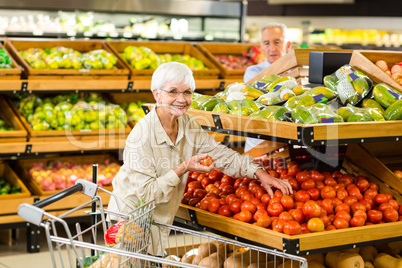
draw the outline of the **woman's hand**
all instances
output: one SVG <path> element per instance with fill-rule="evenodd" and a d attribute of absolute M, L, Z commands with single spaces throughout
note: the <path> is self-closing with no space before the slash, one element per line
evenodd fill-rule
<path fill-rule="evenodd" d="M 273 195 L 272 187 L 274 187 L 280 190 L 283 194 L 284 195 L 289 195 L 293 193 L 292 187 L 291 187 L 290 183 L 286 180 L 284 180 L 278 179 L 268 174 L 265 170 L 259 169 L 257 169 L 256 174 L 257 178 L 260 179 L 262 185 L 270 196 L 272 199 Z"/>
<path fill-rule="evenodd" d="M 204 173 L 211 173 L 214 169 L 215 171 L 215 163 L 211 157 L 209 161 L 203 161 L 204 164 L 200 162 L 209 156 L 206 154 L 200 154 L 191 157 L 185 161 L 178 167 L 174 170 L 179 177 L 189 171 Z M 205 164 L 209 164 L 207 165 L 203 165 Z"/>

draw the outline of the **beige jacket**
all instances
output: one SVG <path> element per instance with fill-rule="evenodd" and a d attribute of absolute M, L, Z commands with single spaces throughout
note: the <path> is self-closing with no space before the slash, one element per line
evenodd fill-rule
<path fill-rule="evenodd" d="M 123 156 L 124 163 L 113 181 L 113 191 L 123 202 L 123 213 L 127 213 L 136 206 L 138 197 L 146 202 L 154 199 L 156 203 L 156 208 L 154 212 L 154 221 L 161 223 L 172 224 L 176 213 L 179 207 L 186 184 L 188 173 L 179 178 L 173 170 L 188 158 L 198 154 L 206 153 L 212 157 L 216 164 L 216 168 L 228 175 L 236 178 L 245 177 L 252 178 L 258 167 L 250 156 L 242 156 L 237 152 L 215 141 L 190 114 L 186 114 L 178 118 L 178 136 L 174 145 L 164 130 L 155 109 L 153 110 L 138 122 L 127 138 Z M 164 247 L 168 238 L 166 233 L 161 239 L 162 244 L 158 246 Z M 109 209 L 117 210 L 112 201 L 109 205 Z"/>

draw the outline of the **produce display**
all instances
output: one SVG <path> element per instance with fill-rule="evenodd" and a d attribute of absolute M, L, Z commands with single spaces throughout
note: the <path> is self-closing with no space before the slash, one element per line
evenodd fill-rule
<path fill-rule="evenodd" d="M 135 46 L 127 46 L 122 53 L 120 53 L 123 59 L 130 64 L 130 66 L 136 70 L 140 70 L 149 69 L 153 70 L 157 68 L 161 63 L 172 62 L 170 61 L 182 63 L 186 65 L 192 70 L 204 70 L 208 69 L 201 60 L 195 58 L 187 54 L 183 55 L 179 54 L 171 54 L 167 53 L 163 54 L 158 54 L 149 48 L 142 46 L 137 47 Z"/>
<path fill-rule="evenodd" d="M 277 178 L 288 180 L 292 187 L 294 193 L 289 196 L 284 196 L 280 190 L 275 190 L 272 199 L 261 185 L 260 181 L 247 178 L 233 178 L 217 170 L 209 174 L 190 172 L 187 183 L 186 190 L 182 198 L 182 203 L 258 226 L 271 229 L 289 235 L 293 235 L 355 227 L 373 224 L 384 224 L 402 220 L 402 206 L 388 193 L 380 193 L 378 185 L 362 175 L 354 176 L 336 171 L 334 173 L 302 170 L 296 162 L 287 162 L 282 158 L 278 157 L 273 159 L 268 159 L 261 162 L 269 174 Z"/>
<path fill-rule="evenodd" d="M 36 48 L 32 48 L 18 52 L 29 65 L 32 69 L 73 69 L 77 70 L 84 69 L 109 70 L 117 68 L 115 65 L 117 62 L 117 58 L 112 54 L 102 49 L 95 50 L 84 53 L 70 48 L 58 46 L 48 49 Z"/>
<path fill-rule="evenodd" d="M 92 93 L 88 95 L 81 95 L 74 93 L 67 95 L 58 95 L 53 97 L 41 98 L 33 94 L 19 96 L 20 100 L 18 107 L 19 111 L 23 115 L 34 131 L 59 130 L 87 130 L 110 129 L 124 129 L 126 125 L 127 119 L 126 112 L 120 106 L 106 102 L 98 93 Z"/>
<path fill-rule="evenodd" d="M 22 190 L 20 186 L 16 185 L 16 186 L 11 185 L 9 182 L 4 179 L 5 178 L 0 177 L 0 195 L 6 195 L 10 194 L 21 193 Z"/>
<path fill-rule="evenodd" d="M 395 63 L 390 69 L 386 61 L 382 60 L 379 60 L 375 62 L 376 63 L 374 64 L 391 77 L 398 83 L 401 85 L 402 85 L 402 62 L 399 62 Z"/>
<path fill-rule="evenodd" d="M 2 119 L 0 119 L 0 131 L 8 131 L 15 130 L 10 126 Z"/>
<path fill-rule="evenodd" d="M 125 111 L 127 114 L 128 119 L 135 123 L 137 123 L 141 118 L 145 116 L 145 113 L 143 109 L 142 110 L 142 105 L 146 102 L 139 101 L 138 102 L 122 103 L 120 105 Z"/>
<path fill-rule="evenodd" d="M 73 186 L 78 179 L 84 179 L 92 182 L 92 164 L 80 164 L 66 161 L 54 160 L 47 163 L 40 162 L 38 163 L 34 163 L 28 171 L 32 178 L 40 187 L 44 191 L 61 190 Z M 109 160 L 105 160 L 102 164 L 99 164 L 98 175 L 98 186 L 106 186 L 111 185 L 113 179 L 119 170 L 120 169 L 120 165 L 114 162 L 110 162 Z"/>
<path fill-rule="evenodd" d="M 216 55 L 215 58 L 218 62 L 224 66 L 227 70 L 245 70 L 247 67 L 256 64 L 252 61 L 251 61 L 248 55 L 237 55 L 239 56 L 233 55 Z"/>
<path fill-rule="evenodd" d="M 11 69 L 12 67 L 12 63 L 10 58 L 6 52 L 5 50 L 0 48 L 0 69 Z"/>

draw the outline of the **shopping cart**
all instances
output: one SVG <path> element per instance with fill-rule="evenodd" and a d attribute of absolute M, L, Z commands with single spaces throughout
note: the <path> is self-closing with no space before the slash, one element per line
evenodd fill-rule
<path fill-rule="evenodd" d="M 99 190 L 110 194 L 112 198 L 116 198 L 112 193 L 86 180 L 78 180 L 75 185 L 58 193 L 33 204 L 21 204 L 18 210 L 19 216 L 31 223 L 44 228 L 51 258 L 54 267 L 66 267 L 115 268 L 180 267 L 190 268 L 203 267 L 245 268 L 250 267 L 262 268 L 281 267 L 303 268 L 307 267 L 307 260 L 301 257 L 224 238 L 203 232 L 195 231 L 180 227 L 152 222 L 153 211 L 155 207 L 154 201 L 143 204 L 128 214 L 124 214 L 110 211 L 104 208 L 101 197 L 97 194 Z M 90 200 L 79 206 L 57 217 L 47 212 L 42 208 L 77 192 L 87 195 Z M 83 228 L 82 224 L 75 223 L 75 231 L 71 229 L 64 219 L 76 211 L 92 204 L 96 204 L 96 219 L 88 228 Z M 120 242 L 113 246 L 107 245 L 104 240 L 104 235 L 113 223 L 112 219 L 124 220 L 124 224 L 120 234 Z M 165 233 L 169 233 L 169 238 L 166 243 L 160 243 Z M 150 252 L 162 252 L 161 256 L 150 255 Z"/>

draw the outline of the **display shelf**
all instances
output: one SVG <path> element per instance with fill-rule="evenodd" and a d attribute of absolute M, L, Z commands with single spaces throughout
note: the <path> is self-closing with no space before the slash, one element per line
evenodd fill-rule
<path fill-rule="evenodd" d="M 357 227 L 297 235 L 290 236 L 271 230 L 263 228 L 228 217 L 223 216 L 190 206 L 181 204 L 176 216 L 179 220 L 183 220 L 194 227 L 208 230 L 214 232 L 218 232 L 237 240 L 246 240 L 284 251 L 291 254 L 302 255 L 306 255 L 318 253 L 323 253 L 337 250 L 353 248 L 402 240 L 402 222 L 397 222 L 369 225 Z M 402 202 L 401 191 L 400 185 L 388 184 L 392 181 L 388 179 L 383 169 L 373 164 L 374 158 L 368 155 L 362 154 L 363 148 L 359 145 L 348 146 L 344 162 L 341 170 L 349 174 L 367 176 L 369 180 L 378 184 L 380 193 L 391 193 L 399 203 Z"/>
<path fill-rule="evenodd" d="M 333 144 L 363 143 L 368 142 L 391 141 L 402 141 L 402 131 L 399 121 L 365 122 L 318 124 L 310 125 L 256 118 L 197 110 L 189 109 L 188 113 L 192 115 L 201 125 L 205 130 L 229 134 L 282 142 L 295 145 L 311 146 Z M 153 106 L 153 104 L 147 104 L 143 106 L 147 114 Z"/>

